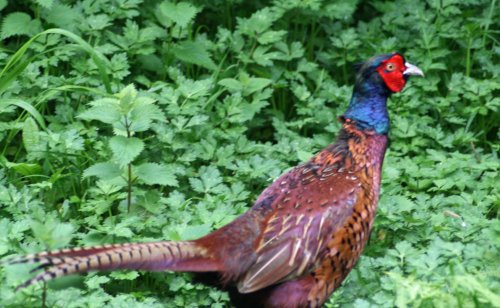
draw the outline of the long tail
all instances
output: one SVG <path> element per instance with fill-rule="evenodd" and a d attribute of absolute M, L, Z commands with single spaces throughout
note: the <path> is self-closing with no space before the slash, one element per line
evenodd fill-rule
<path fill-rule="evenodd" d="M 62 276 L 99 270 L 132 269 L 137 270 L 160 271 L 166 270 L 175 271 L 206 272 L 221 271 L 221 263 L 214 259 L 207 249 L 194 242 L 176 242 L 164 241 L 162 242 L 140 243 L 131 243 L 99 246 L 84 248 L 65 249 L 29 255 L 6 261 L 11 264 L 24 263 L 41 263 L 33 271 L 43 269 L 43 271 L 17 287 L 17 291 L 38 282 L 45 282 Z"/>

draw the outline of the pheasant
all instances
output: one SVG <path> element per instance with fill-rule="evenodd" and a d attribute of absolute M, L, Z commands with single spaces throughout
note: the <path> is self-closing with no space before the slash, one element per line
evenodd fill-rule
<path fill-rule="evenodd" d="M 419 68 L 407 62 L 400 53 L 391 53 L 373 57 L 359 66 L 352 97 L 347 111 L 339 118 L 343 126 L 336 141 L 304 163 L 283 174 L 259 196 L 250 210 L 229 224 L 197 240 L 177 242 L 168 241 L 116 244 L 84 248 L 72 248 L 34 254 L 14 259 L 10 263 L 39 263 L 38 269 L 43 271 L 17 288 L 23 288 L 38 282 L 45 282 L 61 276 L 92 271 L 127 269 L 154 271 L 192 271 L 201 282 L 227 290 L 234 305 L 240 307 L 320 307 L 340 285 L 358 260 L 371 232 L 379 197 L 382 165 L 388 141 L 389 120 L 386 102 L 390 95 L 403 89 L 410 75 L 424 76 Z"/>

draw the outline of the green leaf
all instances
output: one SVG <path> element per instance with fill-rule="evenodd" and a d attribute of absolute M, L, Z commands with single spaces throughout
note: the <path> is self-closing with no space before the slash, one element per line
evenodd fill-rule
<path fill-rule="evenodd" d="M 42 174 L 42 168 L 39 164 L 29 163 L 18 163 L 6 162 L 6 167 L 15 170 L 16 172 L 25 176 L 38 175 Z"/>
<path fill-rule="evenodd" d="M 187 80 L 180 85 L 178 89 L 186 99 L 196 99 L 205 96 L 209 95 L 211 90 L 213 86 L 213 81 L 211 78 L 195 81 Z"/>
<path fill-rule="evenodd" d="M 110 139 L 109 144 L 113 154 L 114 161 L 122 167 L 132 162 L 142 151 L 144 147 L 143 141 L 137 138 L 133 137 L 128 138 L 123 136 L 115 136 Z"/>
<path fill-rule="evenodd" d="M 214 166 L 207 167 L 201 167 L 200 172 L 199 178 L 188 178 L 192 188 L 196 191 L 202 193 L 211 193 L 215 194 L 224 192 L 226 188 L 222 183 L 222 179 L 220 175 L 220 171 Z"/>
<path fill-rule="evenodd" d="M 176 178 L 172 167 L 160 164 L 152 163 L 145 163 L 135 167 L 134 172 L 138 179 L 145 183 L 145 184 L 152 185 L 156 184 L 176 187 L 178 186 L 178 182 Z"/>
<path fill-rule="evenodd" d="M 265 45 L 266 44 L 274 43 L 275 42 L 282 41 L 284 36 L 287 34 L 287 31 L 281 30 L 279 31 L 268 31 L 258 36 L 258 42 Z"/>
<path fill-rule="evenodd" d="M 264 78 L 249 77 L 246 73 L 240 75 L 240 79 L 243 86 L 243 94 L 246 96 L 263 89 L 268 86 L 272 83 L 272 80 Z"/>
<path fill-rule="evenodd" d="M 35 0 L 36 3 L 45 8 L 50 9 L 54 3 L 54 0 Z"/>
<path fill-rule="evenodd" d="M 200 42 L 190 41 L 185 41 L 177 44 L 173 46 L 172 50 L 176 58 L 182 61 L 193 64 L 201 66 L 210 70 L 216 70 L 217 66 L 212 59 L 210 54 L 207 50 L 204 44 Z"/>
<path fill-rule="evenodd" d="M 21 35 L 32 35 L 39 31 L 41 27 L 39 21 L 35 20 L 32 20 L 28 14 L 19 12 L 11 13 L 4 18 L 1 28 L 0 35 L 2 39 L 5 39 L 12 36 Z"/>
<path fill-rule="evenodd" d="M 131 111 L 129 115 L 129 119 L 130 125 L 129 130 L 133 132 L 140 132 L 148 130 L 151 126 L 154 120 L 164 121 L 163 114 L 159 107 L 149 102 L 145 102 L 141 103 L 136 100 L 136 105 Z"/>
<path fill-rule="evenodd" d="M 106 283 L 110 281 L 110 278 L 109 278 L 105 276 L 95 275 L 91 277 L 87 279 L 86 279 L 85 283 L 88 288 L 91 289 L 97 289 L 101 290 L 101 285 Z"/>
<path fill-rule="evenodd" d="M 58 27 L 72 31 L 76 30 L 78 25 L 79 25 L 78 21 L 82 16 L 80 12 L 74 8 L 70 7 L 69 5 L 56 3 L 48 12 L 46 18 Z M 52 5 L 52 3 L 49 4 Z"/>
<path fill-rule="evenodd" d="M 69 243 L 73 236 L 74 228 L 71 224 L 67 223 L 62 223 L 55 221 L 52 217 L 47 220 L 42 222 L 34 221 L 31 222 L 31 227 L 36 238 L 41 241 L 45 243 L 52 248 L 56 248 L 65 246 Z"/>
<path fill-rule="evenodd" d="M 237 92 L 242 90 L 243 86 L 241 82 L 233 78 L 226 78 L 219 81 L 218 84 L 225 87 L 230 91 L 233 92 Z"/>
<path fill-rule="evenodd" d="M 120 280 L 135 280 L 138 276 L 139 278 L 139 273 L 136 271 L 114 271 L 109 274 L 109 276 L 115 279 Z"/>
<path fill-rule="evenodd" d="M 282 54 L 277 52 L 268 52 L 269 50 L 269 46 L 258 46 L 252 55 L 252 57 L 255 61 L 258 64 L 264 66 L 272 66 L 274 60 L 278 60 L 282 58 Z"/>
<path fill-rule="evenodd" d="M 136 98 L 138 93 L 134 85 L 133 84 L 129 84 L 118 93 L 115 96 L 119 99 L 120 103 L 120 107 L 122 108 L 123 112 L 123 114 L 125 114 L 134 106 L 132 105 Z"/>
<path fill-rule="evenodd" d="M 28 153 L 32 153 L 37 152 L 43 150 L 40 144 L 40 136 L 38 127 L 34 119 L 29 116 L 25 121 L 23 125 L 22 135 L 23 143 L 25 148 Z"/>
<path fill-rule="evenodd" d="M 122 116 L 121 112 L 119 108 L 116 104 L 109 104 L 105 105 L 100 105 L 94 106 L 81 113 L 78 117 L 85 120 L 97 120 L 107 124 L 115 124 L 120 121 Z"/>
<path fill-rule="evenodd" d="M 109 162 L 105 162 L 107 163 L 97 163 L 88 168 L 84 171 L 83 175 L 84 179 L 86 177 L 95 176 L 103 180 L 110 180 L 114 179 L 122 174 L 122 170 L 121 169 L 117 164 Z"/>
<path fill-rule="evenodd" d="M 196 225 L 186 226 L 182 231 L 180 235 L 182 241 L 183 240 L 192 240 L 197 239 L 209 233 L 211 230 L 210 226 L 207 224 L 203 224 L 205 225 Z"/>
<path fill-rule="evenodd" d="M 137 203 L 141 206 L 143 207 L 150 212 L 155 214 L 159 214 L 165 209 L 164 205 L 161 201 L 161 194 L 154 190 L 148 190 L 142 195 L 137 197 Z"/>
<path fill-rule="evenodd" d="M 45 121 L 43 117 L 35 107 L 29 103 L 23 100 L 19 99 L 2 99 L 4 100 L 0 100 L 0 111 L 5 108 L 6 108 L 11 105 L 14 105 L 22 109 L 27 112 L 36 120 L 38 125 L 44 129 L 46 128 Z"/>
<path fill-rule="evenodd" d="M 167 17 L 173 21 L 181 27 L 185 27 L 193 20 L 197 13 L 198 9 L 190 3 L 184 2 L 180 2 L 176 4 L 169 1 L 164 1 L 160 6 L 160 12 Z"/>

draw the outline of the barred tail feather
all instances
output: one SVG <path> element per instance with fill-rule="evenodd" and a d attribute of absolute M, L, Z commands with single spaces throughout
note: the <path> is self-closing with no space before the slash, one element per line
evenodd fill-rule
<path fill-rule="evenodd" d="M 221 263 L 216 260 L 208 253 L 207 249 L 193 242 L 171 242 L 166 241 L 160 242 L 111 245 L 72 249 L 67 249 L 30 255 L 13 260 L 8 263 L 41 263 L 35 270 L 43 269 L 44 271 L 17 287 L 17 291 L 38 282 L 45 282 L 60 277 L 73 274 L 104 270 L 125 269 L 156 271 L 168 270 L 173 271 L 208 272 L 221 271 Z"/>

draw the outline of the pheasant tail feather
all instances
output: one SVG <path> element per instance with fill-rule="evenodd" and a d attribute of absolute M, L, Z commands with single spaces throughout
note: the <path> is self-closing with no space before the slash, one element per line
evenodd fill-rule
<path fill-rule="evenodd" d="M 126 269 L 157 271 L 169 270 L 174 271 L 207 272 L 221 270 L 220 262 L 211 257 L 206 248 L 202 247 L 194 242 L 176 242 L 164 241 L 160 242 L 110 245 L 73 249 L 67 249 L 30 255 L 12 260 L 8 263 L 41 263 L 34 270 L 44 269 L 41 273 L 17 287 L 18 290 L 39 282 L 45 282 L 62 276 L 99 270 Z"/>

